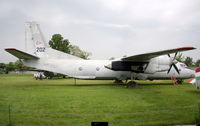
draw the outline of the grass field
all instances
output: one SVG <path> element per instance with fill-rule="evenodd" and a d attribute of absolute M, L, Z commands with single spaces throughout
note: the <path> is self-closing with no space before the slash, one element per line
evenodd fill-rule
<path fill-rule="evenodd" d="M 137 88 L 128 89 L 121 85 L 117 85 L 113 84 L 113 81 L 83 80 L 77 80 L 77 84 L 75 87 L 73 79 L 36 80 L 33 79 L 32 75 L 0 75 L 0 126 L 6 126 L 9 122 L 9 104 L 11 107 L 11 123 L 15 126 L 90 126 L 92 121 L 105 121 L 109 122 L 109 126 L 123 126 L 146 125 L 160 125 L 183 124 L 195 124 L 195 118 L 198 114 L 198 105 L 200 102 L 200 92 L 193 86 L 189 84 L 177 85 L 176 86 L 172 85 L 170 81 L 138 81 L 139 84 Z"/>

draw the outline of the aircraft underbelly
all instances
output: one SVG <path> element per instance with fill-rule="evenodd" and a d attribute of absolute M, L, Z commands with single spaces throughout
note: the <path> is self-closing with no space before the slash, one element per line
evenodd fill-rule
<path fill-rule="evenodd" d="M 118 75 L 119 72 L 114 71 L 106 68 L 105 65 L 109 61 L 104 61 L 92 60 L 91 62 L 86 60 L 85 62 L 85 60 L 80 62 L 75 63 L 76 69 L 75 67 L 75 72 L 76 78 L 89 79 L 96 79 L 101 80 L 106 79 L 104 80 L 109 79 L 109 80 L 112 79 L 116 79 Z"/>

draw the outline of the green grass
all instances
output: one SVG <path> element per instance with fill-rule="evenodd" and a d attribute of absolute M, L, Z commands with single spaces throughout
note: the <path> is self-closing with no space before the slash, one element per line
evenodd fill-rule
<path fill-rule="evenodd" d="M 128 89 L 121 85 L 117 85 L 113 84 L 113 81 L 101 80 L 77 80 L 77 86 L 74 85 L 74 79 L 35 80 L 33 79 L 32 75 L 0 75 L 0 125 L 4 126 L 8 125 L 8 106 L 11 105 L 11 121 L 14 126 L 90 126 L 92 121 L 108 121 L 110 126 L 123 126 L 146 125 L 160 125 L 183 124 L 195 124 L 195 116 L 197 115 L 198 107 L 197 105 L 200 103 L 200 91 L 190 84 L 177 85 L 175 86 L 171 84 L 171 81 L 138 81 L 139 84 L 137 88 Z"/>

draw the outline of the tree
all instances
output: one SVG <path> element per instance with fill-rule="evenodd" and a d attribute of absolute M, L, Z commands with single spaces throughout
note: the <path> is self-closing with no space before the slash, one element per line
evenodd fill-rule
<path fill-rule="evenodd" d="M 195 64 L 196 67 L 200 67 L 200 59 L 196 61 Z"/>
<path fill-rule="evenodd" d="M 78 46 L 74 45 L 70 45 L 69 50 L 70 50 L 70 54 L 84 59 L 88 59 L 88 58 L 91 54 L 91 53 L 81 50 Z"/>
<path fill-rule="evenodd" d="M 77 56 L 84 59 L 88 59 L 88 58 L 91 54 L 91 53 L 81 50 L 78 46 L 74 45 L 70 45 L 70 43 L 68 39 L 64 39 L 60 34 L 54 34 L 49 42 L 50 47 L 57 50 L 67 53 L 72 55 Z"/>
<path fill-rule="evenodd" d="M 6 64 L 6 73 L 9 73 L 7 72 L 11 71 L 15 70 L 15 66 L 13 62 L 8 62 L 10 63 Z"/>
<path fill-rule="evenodd" d="M 190 57 L 186 57 L 185 62 L 186 65 L 188 66 L 192 66 L 193 64 L 193 59 Z"/>
<path fill-rule="evenodd" d="M 182 53 L 178 53 L 178 54 L 175 58 L 176 60 L 180 62 L 184 62 L 184 55 L 183 57 Z"/>
<path fill-rule="evenodd" d="M 20 71 L 24 70 L 25 67 L 21 61 L 17 60 L 14 64 L 15 65 L 15 69 Z"/>
<path fill-rule="evenodd" d="M 69 40 L 65 39 L 59 34 L 54 34 L 49 42 L 50 47 L 57 50 L 67 53 L 70 53 L 69 47 L 70 43 Z"/>
<path fill-rule="evenodd" d="M 54 73 L 53 72 L 45 71 L 44 74 L 48 79 L 52 79 L 54 77 Z"/>
<path fill-rule="evenodd" d="M 6 67 L 7 66 L 3 63 L 0 63 L 0 73 L 5 73 Z"/>

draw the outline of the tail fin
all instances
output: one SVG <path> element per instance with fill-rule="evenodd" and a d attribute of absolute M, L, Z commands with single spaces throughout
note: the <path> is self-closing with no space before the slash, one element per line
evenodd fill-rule
<path fill-rule="evenodd" d="M 45 55 L 46 48 L 48 48 L 48 46 L 44 37 L 40 29 L 40 27 L 38 23 L 34 22 L 26 22 L 25 25 L 25 35 L 26 33 L 25 37 L 26 45 L 25 49 L 26 47 L 26 52 L 31 53 L 29 54 L 33 54 L 39 57 L 44 57 Z"/>
<path fill-rule="evenodd" d="M 50 47 L 47 43 L 40 29 L 40 27 L 38 23 L 34 22 L 26 22 L 25 25 L 25 48 L 26 48 L 25 52 L 23 51 L 18 50 L 14 48 L 10 48 L 6 49 L 5 50 L 15 56 L 21 59 L 39 59 L 43 57 L 48 58 L 54 58 L 61 59 L 59 58 L 69 59 L 73 59 L 84 60 L 80 58 L 69 54 L 67 54 L 63 52 L 50 48 Z"/>

